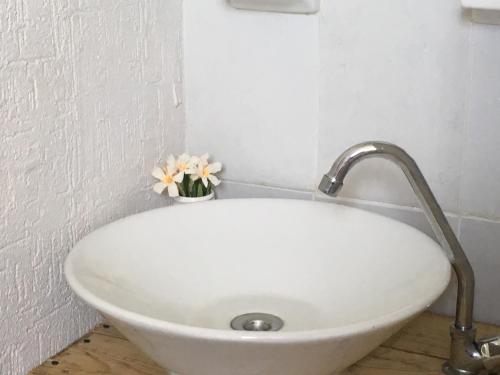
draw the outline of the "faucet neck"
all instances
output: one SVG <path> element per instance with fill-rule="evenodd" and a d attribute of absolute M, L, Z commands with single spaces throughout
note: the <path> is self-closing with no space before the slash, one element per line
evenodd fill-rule
<path fill-rule="evenodd" d="M 455 325 L 458 330 L 470 330 L 473 326 L 474 287 L 475 282 L 474 273 L 469 261 L 449 223 L 417 164 L 405 150 L 393 144 L 382 142 L 366 142 L 352 147 L 345 151 L 336 161 L 321 183 L 320 189 L 329 195 L 335 195 L 342 187 L 344 179 L 352 167 L 362 160 L 374 157 L 380 157 L 390 160 L 399 166 L 405 174 L 423 209 L 424 213 L 440 243 L 447 251 L 458 281 L 458 289 Z"/>

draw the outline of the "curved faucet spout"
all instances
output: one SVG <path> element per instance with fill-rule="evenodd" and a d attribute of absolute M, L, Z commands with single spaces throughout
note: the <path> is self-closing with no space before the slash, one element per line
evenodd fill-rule
<path fill-rule="evenodd" d="M 451 262 L 458 279 L 458 287 L 457 306 L 455 324 L 456 329 L 464 331 L 472 329 L 473 323 L 474 288 L 475 283 L 473 270 L 460 244 L 443 212 L 417 164 L 405 150 L 393 144 L 381 142 L 366 142 L 354 146 L 345 151 L 335 162 L 330 170 L 323 178 L 319 186 L 320 190 L 325 193 L 334 196 L 340 191 L 346 176 L 353 166 L 365 158 L 378 157 L 388 159 L 396 163 L 403 171 L 417 196 L 426 216 L 430 223 L 442 247 L 452 254 Z"/>

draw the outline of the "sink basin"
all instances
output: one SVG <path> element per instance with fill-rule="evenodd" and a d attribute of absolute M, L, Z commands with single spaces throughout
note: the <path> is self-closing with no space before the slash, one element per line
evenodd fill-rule
<path fill-rule="evenodd" d="M 265 199 L 233 199 L 164 208 L 128 217 L 97 230 L 79 242 L 65 261 L 65 273 L 70 286 L 82 299 L 97 309 L 127 337 L 160 365 L 178 375 L 325 375 L 336 374 L 368 354 L 436 300 L 448 285 L 451 272 L 450 263 L 439 245 L 426 235 L 407 225 L 376 214 L 336 204 L 293 200 Z M 230 325 L 234 318 L 249 313 L 263 313 L 278 317 L 284 325 L 279 331 L 233 330 Z M 247 328 L 270 328 L 262 322 L 249 322 Z"/>

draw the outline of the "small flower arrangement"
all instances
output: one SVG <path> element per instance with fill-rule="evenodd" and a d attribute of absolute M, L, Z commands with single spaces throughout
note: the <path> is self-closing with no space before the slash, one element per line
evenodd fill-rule
<path fill-rule="evenodd" d="M 163 194 L 166 189 L 169 197 L 203 197 L 211 194 L 216 186 L 220 185 L 220 181 L 214 174 L 222 170 L 222 164 L 218 162 L 213 163 L 209 163 L 209 155 L 205 154 L 200 157 L 192 156 L 185 153 L 176 158 L 173 154 L 168 156 L 166 166 L 162 168 L 156 166 L 152 172 L 153 177 L 159 180 L 153 187 L 154 191 L 159 194 Z"/>

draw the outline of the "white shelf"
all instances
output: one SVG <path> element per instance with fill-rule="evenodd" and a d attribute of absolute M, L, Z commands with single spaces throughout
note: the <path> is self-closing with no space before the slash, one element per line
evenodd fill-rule
<path fill-rule="evenodd" d="M 289 13 L 310 14 L 318 12 L 320 8 L 320 0 L 230 0 L 230 4 L 234 7 L 240 9 L 260 11 Z"/>
<path fill-rule="evenodd" d="M 500 0 L 461 0 L 463 8 L 470 9 L 470 14 L 472 21 L 479 23 L 500 25 Z"/>
<path fill-rule="evenodd" d="M 462 6 L 465 8 L 483 10 L 487 10 L 500 11 L 500 0 L 461 0 L 462 2 Z"/>

